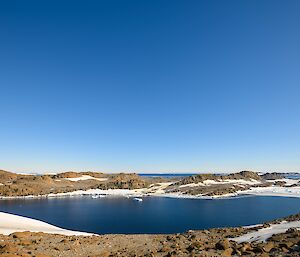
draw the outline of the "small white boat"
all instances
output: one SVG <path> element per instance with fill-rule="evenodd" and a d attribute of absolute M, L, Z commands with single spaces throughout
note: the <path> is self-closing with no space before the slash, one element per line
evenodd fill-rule
<path fill-rule="evenodd" d="M 143 200 L 144 199 L 140 198 L 135 197 L 135 198 L 132 199 L 136 201 L 142 202 Z"/>
<path fill-rule="evenodd" d="M 94 199 L 103 198 L 107 196 L 105 195 L 100 195 L 102 194 L 99 195 L 95 194 L 97 195 L 93 195 L 91 196 L 93 200 Z"/>
<path fill-rule="evenodd" d="M 92 195 L 92 198 L 95 199 L 106 197 L 106 195 Z"/>

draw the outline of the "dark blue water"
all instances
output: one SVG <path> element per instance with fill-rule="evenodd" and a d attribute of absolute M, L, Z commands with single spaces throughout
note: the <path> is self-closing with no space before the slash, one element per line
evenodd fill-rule
<path fill-rule="evenodd" d="M 98 233 L 171 233 L 182 232 L 192 229 L 203 229 L 217 227 L 238 226 L 255 224 L 297 213 L 300 211 L 300 199 L 296 198 L 278 197 L 248 197 L 229 199 L 211 200 L 174 199 L 158 197 L 145 197 L 143 202 L 137 202 L 132 199 L 111 197 L 95 199 L 88 197 L 74 197 L 72 198 L 40 199 L 20 200 L 4 200 L 0 201 L 0 211 L 8 212 L 42 220 L 60 227 L 76 230 Z"/>

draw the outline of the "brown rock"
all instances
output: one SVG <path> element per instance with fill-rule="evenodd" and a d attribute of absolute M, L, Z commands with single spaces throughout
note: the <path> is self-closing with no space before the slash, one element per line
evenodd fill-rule
<path fill-rule="evenodd" d="M 260 254 L 264 252 L 263 247 L 261 246 L 258 246 L 254 247 L 252 251 L 257 254 Z"/>
<path fill-rule="evenodd" d="M 267 253 L 263 253 L 259 256 L 262 257 L 269 257 L 271 256 Z"/>
<path fill-rule="evenodd" d="M 0 250 L 0 253 L 14 253 L 18 251 L 17 247 L 12 243 L 8 243 L 10 242 L 6 243 L 5 244 Z"/>
<path fill-rule="evenodd" d="M 284 253 L 288 253 L 289 251 L 287 248 L 283 247 L 281 247 L 281 249 Z"/>
<path fill-rule="evenodd" d="M 222 256 L 227 257 L 232 256 L 233 250 L 232 248 L 228 248 L 222 252 Z"/>
<path fill-rule="evenodd" d="M 28 246 L 32 245 L 32 242 L 28 240 L 22 240 L 20 243 L 20 245 L 24 246 Z"/>
<path fill-rule="evenodd" d="M 287 242 L 280 243 L 279 246 L 282 247 L 286 248 L 287 249 L 291 248 L 294 244 L 292 241 L 285 241 Z"/>
<path fill-rule="evenodd" d="M 24 239 L 24 238 L 28 239 L 32 234 L 32 233 L 27 231 L 25 232 L 16 232 L 11 234 L 10 236 L 14 237 L 12 238 Z"/>
<path fill-rule="evenodd" d="M 270 252 L 273 247 L 274 249 L 274 243 L 273 242 L 269 242 L 263 246 L 263 250 L 266 252 Z"/>
<path fill-rule="evenodd" d="M 1 254 L 1 257 L 20 257 L 20 255 L 8 253 L 4 253 L 6 254 Z"/>
<path fill-rule="evenodd" d="M 108 251 L 103 251 L 97 256 L 100 257 L 108 257 L 112 254 Z"/>
<path fill-rule="evenodd" d="M 237 249 L 234 249 L 233 254 L 240 256 L 242 255 L 241 251 Z"/>
<path fill-rule="evenodd" d="M 231 245 L 229 241 L 227 240 L 229 239 L 226 239 L 222 240 L 216 243 L 216 249 L 221 250 L 225 250 L 229 248 L 230 248 Z"/>
<path fill-rule="evenodd" d="M 253 249 L 250 243 L 246 242 L 247 243 L 244 243 L 240 250 L 241 250 L 242 253 L 249 251 L 251 251 Z"/>
<path fill-rule="evenodd" d="M 160 251 L 161 252 L 168 252 L 172 249 L 170 247 L 166 246 L 165 246 L 161 248 Z"/>
<path fill-rule="evenodd" d="M 196 249 L 203 250 L 205 248 L 203 244 L 204 243 L 198 242 L 193 242 L 189 247 L 191 250 Z"/>
<path fill-rule="evenodd" d="M 169 241 L 174 240 L 173 236 L 168 235 L 166 238 L 168 242 Z"/>

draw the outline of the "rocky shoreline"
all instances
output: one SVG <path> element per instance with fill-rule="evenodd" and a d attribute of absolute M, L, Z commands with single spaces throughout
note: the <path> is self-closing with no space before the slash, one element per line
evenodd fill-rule
<path fill-rule="evenodd" d="M 65 193 L 69 193 L 77 191 L 84 191 L 92 189 L 106 190 L 109 189 L 130 189 L 128 190 L 146 188 L 153 184 L 166 181 L 162 178 L 143 178 L 134 173 L 130 174 L 106 174 L 98 172 L 67 172 L 55 174 L 37 175 L 30 175 L 18 174 L 6 171 L 0 170 L 0 197 L 4 198 L 7 197 L 21 197 L 44 196 Z"/>
<path fill-rule="evenodd" d="M 7 236 L 0 235 L 0 255 L 5 257 L 21 256 L 25 257 L 30 256 L 42 257 L 59 256 L 63 257 L 84 256 L 96 257 L 131 256 L 200 256 L 208 257 L 221 256 L 260 256 L 264 257 L 287 256 L 299 256 L 300 252 L 300 231 L 295 228 L 291 228 L 283 233 L 273 235 L 264 242 L 246 242 L 238 243 L 233 240 L 238 236 L 277 224 L 283 221 L 300 221 L 300 213 L 283 219 L 276 220 L 266 224 L 253 227 L 223 228 L 217 228 L 206 230 L 194 231 L 190 231 L 183 233 L 164 235 L 115 235 L 111 234 L 107 235 L 91 236 L 68 236 L 42 233 L 22 232 L 13 233 Z"/>

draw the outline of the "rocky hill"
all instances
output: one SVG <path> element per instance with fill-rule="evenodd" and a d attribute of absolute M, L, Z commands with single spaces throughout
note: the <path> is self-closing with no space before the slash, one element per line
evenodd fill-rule
<path fill-rule="evenodd" d="M 224 175 L 210 174 L 200 174 L 187 177 L 167 187 L 166 190 L 167 193 L 177 193 L 191 195 L 198 195 L 210 197 L 233 195 L 239 191 L 244 191 L 249 189 L 252 187 L 265 187 L 274 184 L 265 180 L 271 177 L 271 175 L 265 176 L 261 176 L 257 173 L 252 171 L 240 171 L 242 172 L 228 174 Z M 274 178 L 278 176 L 275 174 Z"/>
<path fill-rule="evenodd" d="M 240 171 L 242 172 L 227 174 L 229 175 L 224 175 L 220 176 L 222 180 L 229 179 L 240 179 L 249 180 L 253 179 L 254 180 L 258 180 L 258 181 L 262 179 L 262 177 L 258 175 L 258 173 L 251 171 Z"/>
<path fill-rule="evenodd" d="M 140 176 L 136 174 L 126 174 L 122 173 L 112 177 L 107 183 L 101 185 L 100 184 L 98 188 L 103 189 L 134 189 L 147 188 L 152 182 L 153 184 L 153 180 L 145 179 Z"/>
<path fill-rule="evenodd" d="M 0 183 L 7 182 L 5 181 L 10 181 L 15 179 L 20 175 L 18 175 L 15 173 L 10 172 L 2 170 L 0 170 Z"/>
<path fill-rule="evenodd" d="M 262 177 L 257 174 L 256 172 L 250 171 L 242 171 L 238 173 L 233 173 L 226 175 L 206 174 L 199 174 L 187 177 L 183 179 L 176 183 L 176 185 L 184 185 L 194 183 L 199 183 L 209 180 L 217 181 L 231 179 L 229 180 L 240 179 L 248 180 L 252 179 L 257 180 L 259 181 L 262 180 Z"/>
<path fill-rule="evenodd" d="M 56 179 L 65 178 L 75 178 L 79 177 L 83 175 L 86 175 L 91 176 L 97 178 L 104 178 L 109 177 L 105 174 L 100 172 L 79 172 L 69 171 L 67 172 L 59 173 L 51 176 L 51 177 Z"/>
<path fill-rule="evenodd" d="M 51 175 L 21 175 L 5 171 L 0 171 L 0 196 L 17 196 L 40 195 L 44 195 L 52 193 L 60 193 L 99 188 L 100 189 L 136 189 L 146 187 L 157 180 L 154 179 L 149 179 L 141 177 L 136 174 L 108 174 L 89 172 L 68 172 Z M 82 176 L 85 179 L 81 179 Z"/>
<path fill-rule="evenodd" d="M 267 180 L 283 179 L 284 177 L 282 173 L 278 173 L 274 172 L 275 173 L 266 173 L 260 176 L 264 179 Z"/>

